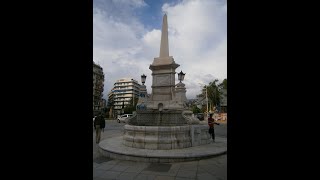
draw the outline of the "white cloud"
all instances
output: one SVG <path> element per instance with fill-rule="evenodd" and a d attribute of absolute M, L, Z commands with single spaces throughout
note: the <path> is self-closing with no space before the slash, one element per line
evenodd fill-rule
<path fill-rule="evenodd" d="M 147 33 L 143 38 L 143 40 L 145 43 L 147 45 L 151 47 L 152 47 L 156 48 L 158 43 L 160 42 L 161 38 L 160 39 L 161 35 L 161 30 L 159 30 L 153 29 L 152 31 Z"/>
<path fill-rule="evenodd" d="M 216 1 L 203 0 L 201 1 L 182 1 L 180 4 L 174 5 L 165 4 L 162 9 L 168 14 L 168 26 L 172 33 L 169 33 L 170 53 L 175 57 L 175 61 L 181 65 L 178 69 L 178 71 L 182 70 L 186 73 L 185 82 L 187 89 L 187 97 L 192 98 L 201 91 L 199 83 L 207 84 L 216 78 L 221 79 L 227 78 L 227 42 L 226 9 L 226 4 L 222 4 Z"/>
<path fill-rule="evenodd" d="M 187 98 L 193 98 L 200 93 L 200 83 L 208 83 L 212 81 L 216 78 L 221 79 L 227 78 L 227 44 L 226 1 L 216 0 L 188 0 L 173 4 L 164 4 L 162 8 L 168 15 L 169 37 L 169 49 L 170 55 L 174 57 L 176 63 L 180 64 L 176 72 L 184 71 L 186 74 L 184 82 L 187 88 Z M 141 0 L 135 1 L 114 0 L 113 3 L 106 5 L 104 1 L 98 1 L 94 4 L 93 27 L 93 59 L 103 67 L 106 77 L 104 98 L 112 87 L 115 81 L 123 77 L 132 77 L 140 82 L 140 75 L 144 73 L 147 77 L 146 84 L 148 88 L 148 92 L 151 92 L 152 76 L 148 66 L 153 62 L 153 58 L 159 56 L 161 29 L 155 29 L 148 31 L 135 15 L 134 11 L 140 8 L 148 8 L 147 4 Z M 122 4 L 122 9 L 116 9 Z"/>
<path fill-rule="evenodd" d="M 147 4 L 142 0 L 111 0 L 114 2 L 112 3 L 118 4 L 122 6 L 126 6 L 139 7 L 147 6 Z"/>

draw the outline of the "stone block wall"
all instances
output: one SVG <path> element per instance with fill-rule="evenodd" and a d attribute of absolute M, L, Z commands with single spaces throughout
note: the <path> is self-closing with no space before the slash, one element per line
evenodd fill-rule
<path fill-rule="evenodd" d="M 193 146 L 197 146 L 211 143 L 211 138 L 208 132 L 208 125 L 196 125 L 174 126 L 135 126 L 126 124 L 124 128 L 123 144 L 130 147 L 142 149 L 155 149 L 159 150 L 180 149 L 189 147 Z"/>
<path fill-rule="evenodd" d="M 187 125 L 187 121 L 182 115 L 182 111 L 164 111 L 160 113 L 160 112 L 156 110 L 154 110 L 138 111 L 137 109 L 137 113 L 136 118 L 134 118 L 130 121 L 127 123 L 131 125 L 144 126 L 180 126 Z"/>
<path fill-rule="evenodd" d="M 191 147 L 191 143 L 190 128 L 188 125 L 184 126 L 135 126 L 126 124 L 124 128 L 123 144 L 127 146 L 142 149 L 164 149 L 162 150 L 177 149 Z"/>
<path fill-rule="evenodd" d="M 208 131 L 209 129 L 208 125 L 191 125 L 190 128 L 191 134 L 192 146 L 197 146 L 211 143 L 212 141 L 210 135 Z"/>

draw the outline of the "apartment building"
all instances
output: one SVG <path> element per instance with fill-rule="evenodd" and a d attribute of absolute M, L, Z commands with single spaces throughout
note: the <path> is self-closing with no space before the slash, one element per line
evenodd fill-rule
<path fill-rule="evenodd" d="M 137 80 L 135 80 L 131 78 L 121 78 L 114 83 L 114 87 L 113 88 L 109 94 L 109 101 L 113 101 L 113 109 L 114 113 L 118 114 L 118 115 L 123 113 L 122 111 L 125 106 L 129 104 L 135 104 L 135 98 L 138 98 L 139 96 L 140 85 Z"/>
<path fill-rule="evenodd" d="M 94 62 L 93 63 L 93 112 L 95 116 L 99 111 L 101 111 L 104 105 L 103 99 L 102 99 L 104 88 L 104 77 L 103 68 L 99 65 Z"/>

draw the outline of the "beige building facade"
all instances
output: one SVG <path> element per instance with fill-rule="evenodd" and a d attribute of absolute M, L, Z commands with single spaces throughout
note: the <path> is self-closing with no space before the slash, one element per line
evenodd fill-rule
<path fill-rule="evenodd" d="M 139 97 L 140 86 L 141 86 L 138 82 L 138 81 L 131 78 L 121 78 L 114 83 L 114 87 L 113 88 L 109 94 L 109 101 L 113 101 L 113 108 L 114 114 L 115 114 L 119 115 L 123 113 L 122 111 L 124 106 L 131 104 L 135 104 L 134 100 Z"/>

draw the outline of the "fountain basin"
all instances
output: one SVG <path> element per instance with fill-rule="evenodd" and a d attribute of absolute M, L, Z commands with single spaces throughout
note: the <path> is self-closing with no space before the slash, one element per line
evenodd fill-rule
<path fill-rule="evenodd" d="M 194 125 L 172 126 L 138 126 L 126 124 L 124 127 L 123 145 L 134 148 L 145 149 L 161 150 L 180 149 L 204 144 L 208 144 L 211 142 L 207 126 L 201 125 Z"/>

